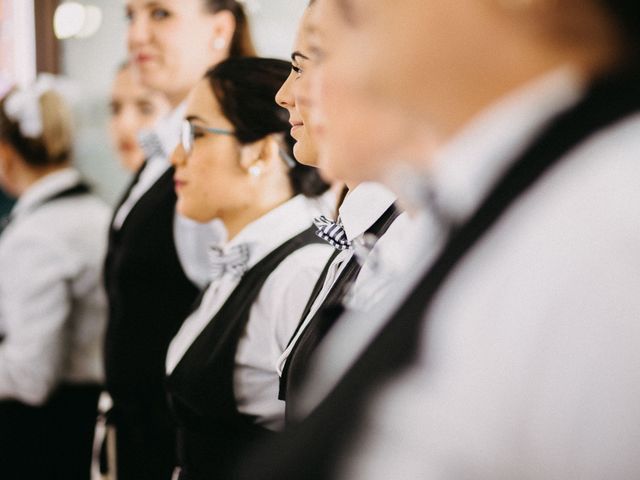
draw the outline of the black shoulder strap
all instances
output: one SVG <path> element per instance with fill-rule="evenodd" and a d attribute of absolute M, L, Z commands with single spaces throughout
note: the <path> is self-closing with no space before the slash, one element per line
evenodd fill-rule
<path fill-rule="evenodd" d="M 346 295 L 357 278 L 362 267 L 358 258 L 353 254 L 343 269 L 340 275 L 335 281 L 322 304 L 317 311 L 307 328 L 314 331 L 307 331 L 298 341 L 285 363 L 280 380 L 279 394 L 278 399 L 287 400 L 287 392 L 291 383 L 296 383 L 300 380 L 290 378 L 291 366 L 293 360 L 300 364 L 299 372 L 306 370 L 306 364 L 312 352 L 326 335 L 344 310 L 343 302 Z M 393 203 L 365 233 L 375 236 L 374 245 L 377 240 L 384 235 L 402 211 Z M 289 343 L 293 342 L 300 328 L 309 314 L 311 309 L 322 289 L 330 266 L 339 252 L 337 250 L 331 257 L 315 287 L 296 330 Z M 305 352 L 298 352 L 301 348 Z"/>
<path fill-rule="evenodd" d="M 327 397 L 307 419 L 276 447 L 282 454 L 270 452 L 279 459 L 269 464 L 267 475 L 256 475 L 251 478 L 286 480 L 290 479 L 323 480 L 330 478 L 337 464 L 326 459 L 338 459 L 357 431 L 366 410 L 366 401 L 378 387 L 412 363 L 419 349 L 426 312 L 431 302 L 450 273 L 459 262 L 496 223 L 509 208 L 577 145 L 598 131 L 640 110 L 640 74 L 609 76 L 595 83 L 581 102 L 553 120 L 536 140 L 512 165 L 469 220 L 453 233 L 442 253 L 401 307 L 396 312 Z"/>

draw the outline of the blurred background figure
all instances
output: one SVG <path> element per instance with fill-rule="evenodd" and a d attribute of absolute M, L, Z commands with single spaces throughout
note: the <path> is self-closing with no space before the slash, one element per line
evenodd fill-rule
<path fill-rule="evenodd" d="M 126 190 L 117 206 L 109 234 L 109 244 L 105 270 L 105 282 L 109 304 L 109 316 L 105 340 L 106 388 L 114 403 L 107 420 L 115 432 L 117 479 L 122 480 L 169 480 L 176 464 L 175 426 L 168 407 L 164 386 L 164 364 L 168 345 L 191 310 L 199 292 L 210 280 L 207 252 L 209 245 L 219 238 L 220 231 L 213 225 L 197 223 L 177 213 L 174 174 L 169 158 L 179 139 L 188 93 L 210 67 L 230 57 L 248 56 L 254 53 L 248 22 L 242 4 L 234 0 L 128 0 L 123 6 L 128 23 L 127 40 L 129 56 L 142 84 L 165 95 L 172 109 L 140 138 L 145 154 L 145 162 Z"/>
<path fill-rule="evenodd" d="M 101 346 L 106 318 L 106 303 L 101 281 L 109 214 L 109 208 L 94 196 L 77 171 L 71 166 L 72 156 L 71 114 L 57 91 L 54 77 L 44 76 L 28 88 L 12 90 L 0 103 L 0 185 L 18 199 L 0 236 L 0 403 L 0 470 L 6 478 L 42 479 L 65 478 L 88 479 L 92 441 L 98 397 L 102 380 Z"/>
<path fill-rule="evenodd" d="M 139 144 L 138 135 L 141 130 L 152 128 L 160 118 L 169 112 L 170 104 L 162 93 L 148 88 L 140 82 L 139 75 L 131 63 L 127 61 L 118 71 L 114 80 L 111 92 L 110 111 L 110 132 L 113 144 L 118 154 L 121 165 L 133 174 L 139 170 L 145 159 L 144 153 Z"/>

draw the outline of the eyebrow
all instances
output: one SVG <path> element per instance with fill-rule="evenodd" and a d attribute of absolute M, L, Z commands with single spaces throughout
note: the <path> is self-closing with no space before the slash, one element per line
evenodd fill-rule
<path fill-rule="evenodd" d="M 309 57 L 298 51 L 296 51 L 291 54 L 291 58 L 293 62 L 297 62 L 299 58 L 300 59 L 309 60 Z"/>
<path fill-rule="evenodd" d="M 190 122 L 194 121 L 198 121 L 203 123 L 206 124 L 207 122 L 206 120 L 196 115 L 190 115 L 186 117 L 186 120 Z"/>

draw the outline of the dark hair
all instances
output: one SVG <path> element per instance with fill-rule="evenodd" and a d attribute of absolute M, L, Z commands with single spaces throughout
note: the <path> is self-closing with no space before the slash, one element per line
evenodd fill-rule
<path fill-rule="evenodd" d="M 282 134 L 284 141 L 281 147 L 289 159 L 293 158 L 293 146 L 295 142 L 288 133 L 291 127 L 289 123 L 287 111 L 275 103 L 274 97 L 290 73 L 290 63 L 282 60 L 251 57 L 227 59 L 209 70 L 205 75 L 225 117 L 234 125 L 235 136 L 241 144 L 249 144 L 272 134 Z M 293 166 L 288 170 L 293 191 L 297 194 L 303 194 L 309 197 L 319 195 L 329 187 L 321 179 L 316 169 L 302 165 L 293 160 Z"/>
<path fill-rule="evenodd" d="M 71 113 L 61 96 L 53 91 L 47 91 L 40 96 L 38 102 L 42 124 L 42 134 L 36 138 L 30 138 L 22 134 L 19 123 L 8 117 L 5 112 L 5 105 L 15 88 L 0 101 L 0 139 L 11 145 L 18 153 L 26 164 L 35 167 L 41 167 L 55 165 L 61 165 L 71 160 L 72 148 L 72 138 Z"/>
<path fill-rule="evenodd" d="M 250 28 L 247 16 L 243 7 L 237 0 L 203 0 L 205 4 L 205 8 L 212 13 L 217 13 L 223 11 L 228 11 L 232 13 L 235 19 L 236 27 L 230 44 L 229 57 L 238 57 L 253 56 L 256 54 L 251 35 Z"/>
<path fill-rule="evenodd" d="M 622 28 L 633 57 L 640 58 L 640 23 L 640 2 L 637 0 L 597 0 L 603 7 L 610 12 L 617 23 Z"/>

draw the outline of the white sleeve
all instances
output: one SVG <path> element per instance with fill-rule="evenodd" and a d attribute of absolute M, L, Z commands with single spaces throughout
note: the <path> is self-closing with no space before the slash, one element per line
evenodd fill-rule
<path fill-rule="evenodd" d="M 269 309 L 270 313 L 265 310 L 264 315 L 270 318 L 274 342 L 273 360 L 275 364 L 286 348 L 294 332 L 301 320 L 302 314 L 309 300 L 313 289 L 333 250 L 330 246 L 322 244 L 315 244 L 302 248 L 290 256 L 274 273 L 267 281 L 264 286 L 259 299 L 254 305 L 255 310 Z"/>
<path fill-rule="evenodd" d="M 44 403 L 57 384 L 66 352 L 65 328 L 71 311 L 70 281 L 73 277 L 73 259 L 66 255 L 48 238 L 31 237 L 13 242 L 9 251 L 12 258 L 6 258 L 2 265 L 11 267 L 0 274 L 0 290 L 2 294 L 0 305 L 0 316 L 3 320 L 6 336 L 0 347 L 0 399 L 16 399 L 28 404 L 37 405 Z"/>

